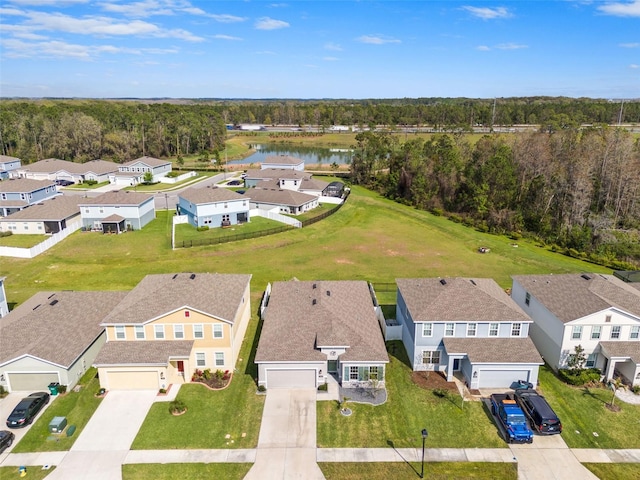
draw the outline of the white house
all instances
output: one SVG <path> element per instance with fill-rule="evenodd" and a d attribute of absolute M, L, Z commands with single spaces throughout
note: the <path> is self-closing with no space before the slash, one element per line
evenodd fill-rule
<path fill-rule="evenodd" d="M 79 163 L 60 159 L 50 158 L 26 165 L 16 170 L 17 174 L 21 177 L 37 180 L 65 180 L 77 183 L 81 183 L 86 180 L 91 180 L 100 183 L 107 182 L 110 174 L 111 175 L 118 171 L 118 164 L 108 161 L 98 159 L 83 163 Z"/>
<path fill-rule="evenodd" d="M 295 215 L 304 213 L 317 207 L 319 203 L 317 196 L 286 189 L 276 189 L 254 188 L 245 194 L 250 197 L 251 207 L 266 210 L 272 210 L 281 213 Z"/>
<path fill-rule="evenodd" d="M 0 155 L 0 180 L 8 179 L 21 165 L 21 160 L 15 157 L 4 155 Z"/>
<path fill-rule="evenodd" d="M 132 186 L 143 182 L 145 174 L 149 172 L 153 175 L 152 181 L 157 182 L 161 178 L 165 176 L 172 171 L 172 166 L 171 162 L 151 157 L 145 156 L 120 165 L 117 172 L 110 175 L 109 178 L 110 183 L 121 185 Z"/>
<path fill-rule="evenodd" d="M 631 384 L 640 384 L 640 291 L 632 284 L 626 283 L 612 275 L 587 274 L 536 275 L 513 275 L 512 298 L 535 321 L 530 329 L 530 335 L 545 361 L 555 370 L 567 367 L 570 356 L 574 354 L 576 346 L 580 345 L 587 356 L 586 367 L 595 367 L 602 371 L 607 380 L 619 376 Z"/>
<path fill-rule="evenodd" d="M 153 196 L 142 193 L 127 191 L 111 191 L 94 198 L 85 198 L 79 205 L 84 229 L 102 231 L 106 233 L 121 233 L 127 230 L 139 230 L 155 218 L 155 206 Z"/>
<path fill-rule="evenodd" d="M 204 188 L 191 187 L 178 194 L 178 203 L 177 207 L 179 214 L 188 216 L 189 223 L 195 227 L 207 226 L 211 228 L 234 225 L 250 221 L 250 201 L 249 196 L 242 195 L 227 189 L 208 186 Z"/>
<path fill-rule="evenodd" d="M 261 169 L 267 169 L 271 168 L 276 169 L 288 169 L 298 171 L 304 171 L 305 165 L 304 160 L 290 156 L 284 155 L 280 155 L 278 156 L 268 156 L 265 160 L 261 162 Z"/>
<path fill-rule="evenodd" d="M 80 215 L 80 209 L 78 205 L 83 199 L 78 196 L 69 196 L 59 195 L 50 199 L 13 213 L 6 217 L 0 217 L 0 231 L 10 231 L 14 234 L 55 234 L 66 228 L 70 224 L 79 219 Z"/>

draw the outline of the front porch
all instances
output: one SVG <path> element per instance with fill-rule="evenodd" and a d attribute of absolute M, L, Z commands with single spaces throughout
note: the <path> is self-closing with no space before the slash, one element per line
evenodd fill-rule
<path fill-rule="evenodd" d="M 621 378 L 624 383 L 629 386 L 640 385 L 640 341 L 609 341 L 605 342 L 600 342 L 594 353 L 602 355 L 606 360 L 602 371 L 605 382 L 616 378 Z"/>

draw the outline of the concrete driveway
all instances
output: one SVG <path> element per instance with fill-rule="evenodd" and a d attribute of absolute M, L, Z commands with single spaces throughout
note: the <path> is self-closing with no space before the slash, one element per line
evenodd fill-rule
<path fill-rule="evenodd" d="M 13 445 L 3 452 L 3 456 L 7 455 L 27 432 L 31 428 L 31 424 L 23 428 L 9 429 L 6 425 L 6 420 L 21 399 L 28 396 L 32 392 L 12 392 L 4 398 L 0 400 L 0 430 L 7 430 L 12 431 L 15 435 Z M 41 410 L 33 421 L 34 422 L 38 419 L 56 397 L 50 397 L 49 403 Z"/>
<path fill-rule="evenodd" d="M 92 417 L 70 450 L 59 465 L 47 478 L 53 480 L 59 479 L 70 480 L 80 479 L 93 480 L 116 480 L 122 478 L 121 467 L 133 441 L 139 430 L 157 394 L 156 390 L 109 391 Z"/>
<path fill-rule="evenodd" d="M 268 391 L 263 414 L 255 462 L 245 479 L 277 480 L 290 479 L 320 480 L 324 477 L 316 462 L 316 389 L 272 389 Z"/>

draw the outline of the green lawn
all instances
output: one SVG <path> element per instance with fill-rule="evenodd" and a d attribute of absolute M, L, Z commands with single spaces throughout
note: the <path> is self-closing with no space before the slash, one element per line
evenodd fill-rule
<path fill-rule="evenodd" d="M 229 386 L 225 390 L 213 391 L 199 384 L 186 384 L 181 386 L 177 399 L 181 400 L 187 405 L 187 412 L 179 416 L 172 416 L 168 410 L 168 402 L 157 402 L 153 404 L 131 448 L 140 449 L 255 448 L 257 444 L 265 396 L 256 395 L 256 386 L 254 378 L 258 377 L 252 354 L 255 349 L 256 330 L 259 326 L 257 319 L 251 319 L 242 347 L 237 369 Z M 228 440 L 225 435 L 231 435 Z"/>
<path fill-rule="evenodd" d="M 600 463 L 585 463 L 584 466 L 597 476 L 600 480 L 640 480 L 640 464 L 622 464 Z"/>
<path fill-rule="evenodd" d="M 242 480 L 253 464 L 244 464 L 232 463 L 226 464 L 210 463 L 206 464 L 200 463 L 183 463 L 181 464 L 126 464 L 122 466 L 123 480 L 147 480 L 151 479 L 158 480 L 191 479 L 209 479 Z"/>
<path fill-rule="evenodd" d="M 70 391 L 63 395 L 59 395 L 42 414 L 12 451 L 14 453 L 52 451 L 60 451 L 69 450 L 99 405 L 102 399 L 94 396 L 99 389 L 99 382 L 96 375 L 96 369 L 90 368 L 80 380 L 81 388 L 79 392 Z M 73 436 L 67 437 L 65 433 L 59 436 L 50 434 L 48 428 L 49 423 L 55 416 L 63 416 L 67 418 L 68 426 L 75 425 L 77 429 Z"/>
<path fill-rule="evenodd" d="M 506 447 L 482 402 L 465 402 L 463 407 L 459 396 L 444 398 L 436 397 L 431 390 L 422 389 L 412 382 L 411 373 L 404 347 L 400 341 L 387 343 L 391 361 L 386 372 L 388 400 L 385 404 L 378 406 L 351 403 L 352 415 L 348 417 L 341 415 L 335 401 L 319 402 L 317 408 L 317 443 L 319 447 L 383 448 L 393 447 L 400 448 L 418 447 L 421 442 L 420 430 L 427 428 L 429 435 L 427 442 L 429 447 L 438 448 L 454 447 L 461 448 L 481 447 L 485 448 Z"/>
<path fill-rule="evenodd" d="M 217 241 L 225 238 L 230 239 L 236 238 L 243 235 L 250 235 L 260 231 L 275 229 L 287 226 L 279 222 L 265 218 L 259 217 L 253 217 L 250 222 L 236 225 L 226 228 L 212 228 L 203 231 L 199 231 L 190 224 L 182 224 L 176 225 L 175 237 L 176 247 L 181 247 L 183 244 L 189 246 L 191 241 L 196 245 L 200 244 L 199 242 Z"/>
<path fill-rule="evenodd" d="M 24 248 L 30 248 L 41 243 L 46 240 L 49 236 L 42 234 L 14 234 L 6 236 L 0 237 L 0 246 L 4 246 Z"/>
<path fill-rule="evenodd" d="M 91 185 L 83 183 L 77 184 L 76 182 L 75 184 L 64 187 L 64 189 L 79 190 L 94 190 L 101 187 L 105 186 L 109 184 L 109 180 L 104 182 L 98 183 Z"/>
<path fill-rule="evenodd" d="M 27 466 L 27 474 L 24 478 L 31 480 L 40 480 L 46 478 L 49 474 L 55 470 L 55 466 L 50 466 L 52 467 L 44 471 L 41 466 Z M 5 467 L 0 467 L 0 479 L 20 478 L 20 474 L 19 467 L 13 466 L 7 466 Z"/>
<path fill-rule="evenodd" d="M 612 400 L 612 393 L 611 389 L 601 388 L 573 387 L 561 382 L 548 367 L 540 368 L 539 380 L 541 385 L 541 391 L 557 414 L 563 425 L 562 437 L 570 448 L 604 448 L 608 449 L 629 448 L 640 448 L 640 437 L 637 433 L 640 429 L 640 405 L 629 405 L 616 398 L 615 404 L 622 409 L 618 412 L 613 412 L 604 405 Z"/>
<path fill-rule="evenodd" d="M 327 480 L 360 480 L 364 479 L 371 480 L 415 480 L 421 471 L 421 464 L 414 463 L 318 463 Z M 517 480 L 517 465 L 513 463 L 447 462 L 427 462 L 424 467 L 424 477 L 433 480 L 461 480 L 465 479 L 486 480 Z"/>

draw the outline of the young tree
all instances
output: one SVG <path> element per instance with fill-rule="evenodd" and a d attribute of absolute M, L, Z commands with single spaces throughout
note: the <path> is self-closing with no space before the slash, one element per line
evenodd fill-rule
<path fill-rule="evenodd" d="M 570 370 L 577 372 L 583 369 L 586 362 L 587 358 L 584 352 L 584 348 L 580 345 L 576 345 L 574 349 L 574 353 L 569 355 L 568 359 L 567 364 Z"/>

